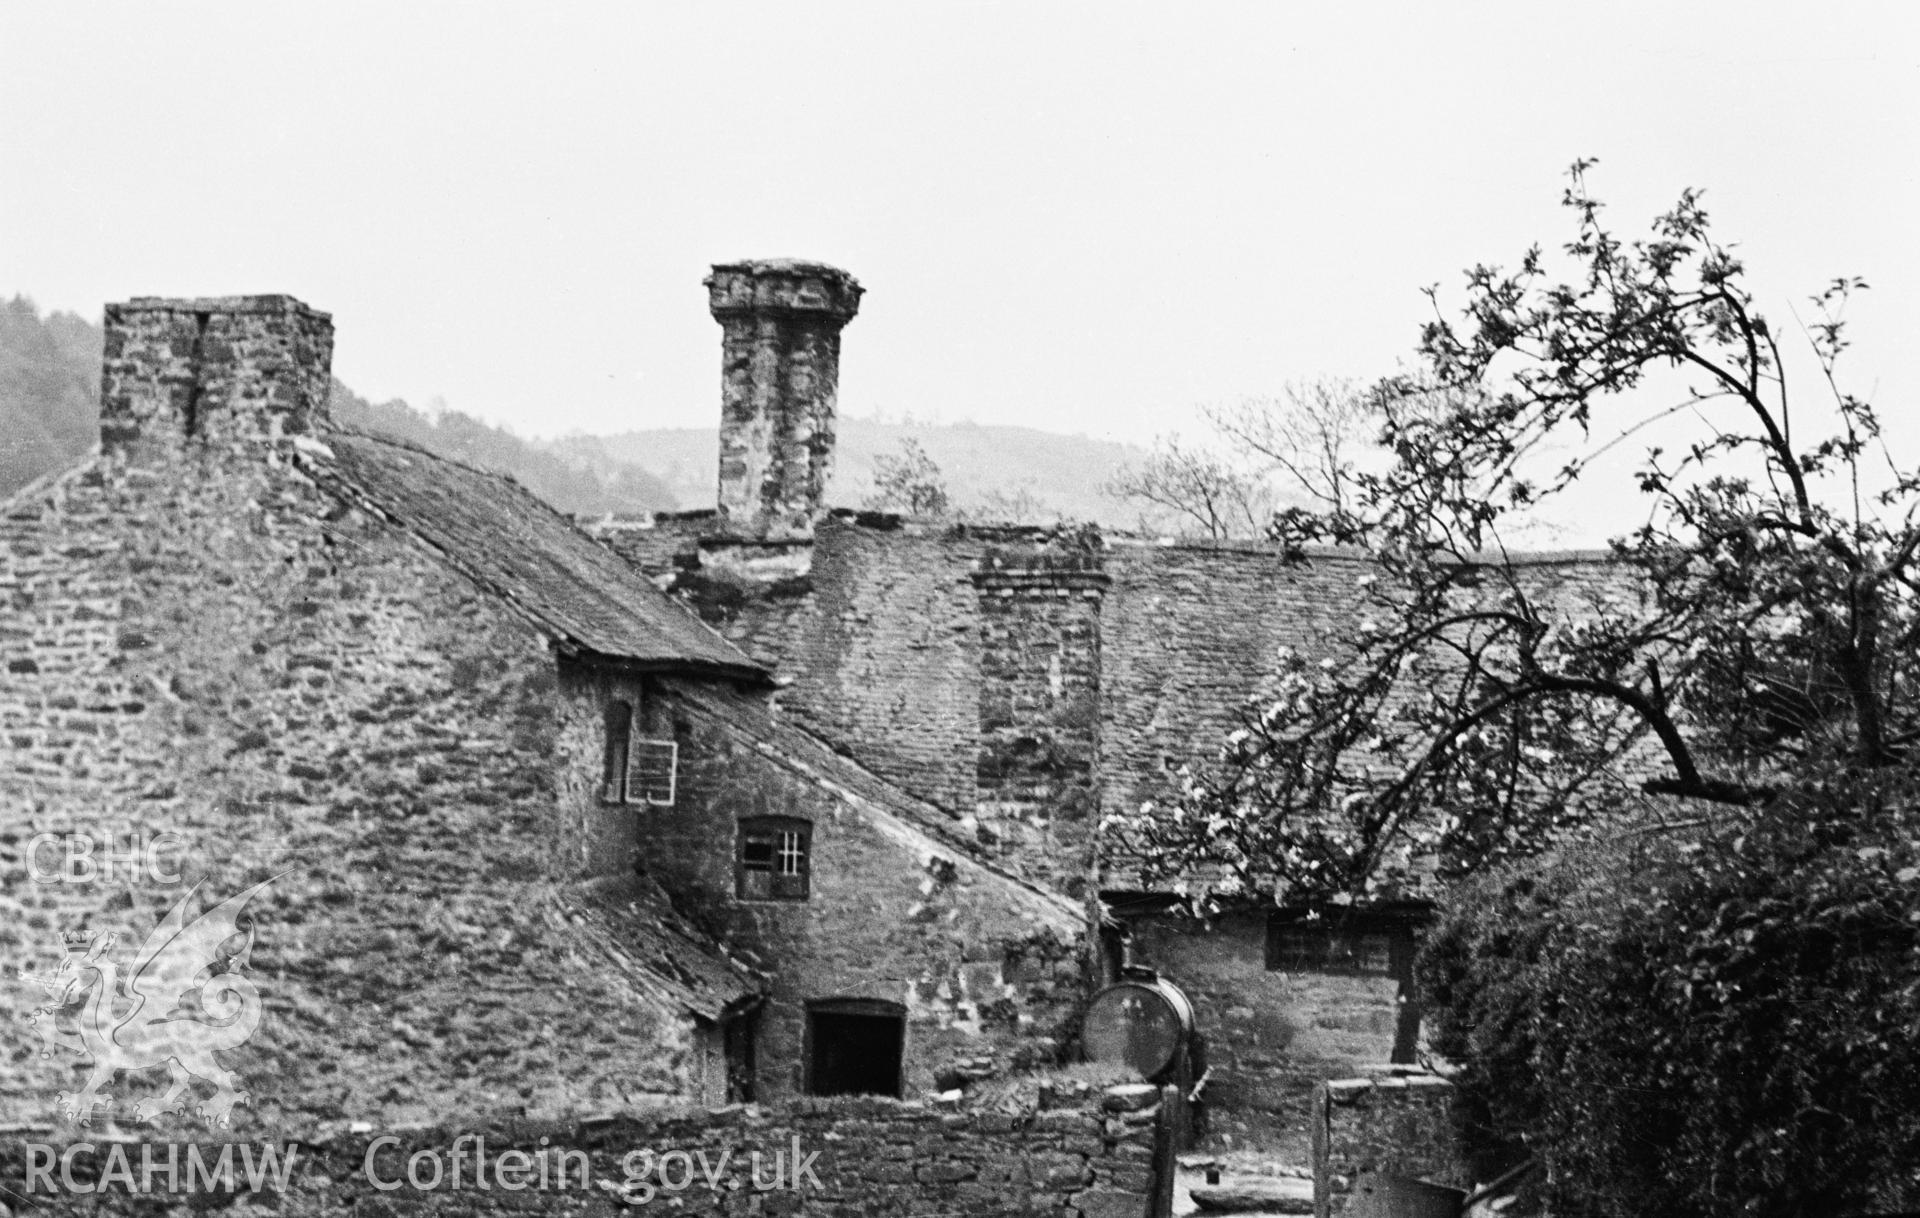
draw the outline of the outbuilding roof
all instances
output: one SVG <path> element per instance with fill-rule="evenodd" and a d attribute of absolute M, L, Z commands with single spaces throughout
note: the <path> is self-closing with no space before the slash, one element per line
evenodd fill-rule
<path fill-rule="evenodd" d="M 369 507 L 439 553 L 450 565 L 527 618 L 565 653 L 616 660 L 636 667 L 768 683 L 772 674 L 654 586 L 610 549 L 582 533 L 569 520 L 510 478 L 476 469 L 398 440 L 336 429 L 296 443 L 302 467 L 355 505 Z"/>
<path fill-rule="evenodd" d="M 693 926 L 673 908 L 671 900 L 657 883 L 644 875 L 599 878 L 584 885 L 573 911 L 576 926 L 626 967 L 628 979 L 672 1002 L 699 1018 L 715 1021 L 750 1006 L 763 995 L 765 978 L 728 952 L 723 944 Z"/>

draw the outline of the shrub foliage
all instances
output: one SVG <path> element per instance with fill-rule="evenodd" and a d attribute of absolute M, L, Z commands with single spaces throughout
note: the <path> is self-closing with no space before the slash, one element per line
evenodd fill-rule
<path fill-rule="evenodd" d="M 1904 774 L 1813 786 L 1777 800 L 1765 814 L 1706 833 L 1639 831 L 1534 867 L 1492 874 L 1454 893 L 1421 959 L 1435 1050 L 1458 1063 L 1469 1139 L 1485 1173 L 1532 1153 L 1549 1168 L 1556 1214 L 1609 1218 L 1646 1215 L 1838 1215 L 1887 1211 L 1920 1200 L 1920 835 L 1920 777 Z"/>

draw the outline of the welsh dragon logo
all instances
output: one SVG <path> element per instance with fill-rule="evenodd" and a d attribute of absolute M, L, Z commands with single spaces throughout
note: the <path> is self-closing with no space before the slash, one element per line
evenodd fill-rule
<path fill-rule="evenodd" d="M 188 921 L 187 906 L 199 884 L 190 889 L 153 930 L 124 969 L 109 956 L 120 936 L 118 932 L 67 937 L 69 951 L 50 975 L 20 971 L 20 978 L 43 987 L 51 1001 L 27 1016 L 44 1041 L 43 1057 L 62 1049 L 92 1058 L 92 1072 L 79 1092 L 59 1091 L 58 1102 L 68 1120 L 91 1125 L 94 1107 L 112 1103 L 98 1094 L 121 1070 L 138 1070 L 165 1063 L 173 1081 L 164 1094 L 142 1098 L 134 1105 L 133 1118 L 146 1123 L 164 1112 L 184 1112 L 191 1081 L 197 1077 L 213 1084 L 217 1091 L 195 1110 L 215 1126 L 228 1126 L 233 1105 L 248 1102 L 248 1094 L 235 1088 L 237 1077 L 214 1060 L 213 1053 L 243 1045 L 259 1025 L 262 1001 L 252 981 L 243 975 L 253 942 L 251 919 L 243 931 L 237 920 L 247 902 L 273 881 L 269 878 Z"/>

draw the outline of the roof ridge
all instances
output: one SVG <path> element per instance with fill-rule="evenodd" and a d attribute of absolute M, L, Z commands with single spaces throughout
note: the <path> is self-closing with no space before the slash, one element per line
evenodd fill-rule
<path fill-rule="evenodd" d="M 415 440 L 348 424 L 329 423 L 325 429 L 314 433 L 310 438 L 324 444 L 327 435 L 342 435 L 354 438 L 370 440 L 423 455 L 482 476 L 505 482 L 532 496 L 564 519 L 569 519 L 542 499 L 510 472 L 489 468 L 465 459 L 439 452 Z"/>

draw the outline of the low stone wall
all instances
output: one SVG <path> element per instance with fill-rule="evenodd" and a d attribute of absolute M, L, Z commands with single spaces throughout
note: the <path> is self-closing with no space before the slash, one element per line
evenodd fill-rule
<path fill-rule="evenodd" d="M 1326 1218 L 1342 1212 L 1357 1178 L 1364 1173 L 1384 1172 L 1454 1187 L 1467 1186 L 1467 1167 L 1456 1134 L 1453 1113 L 1454 1087 L 1448 1080 L 1428 1074 L 1328 1081 L 1316 1089 L 1312 1103 L 1312 1141 L 1316 1218 Z"/>
<path fill-rule="evenodd" d="M 35 1214 L 149 1213 L 176 1203 L 195 1209 L 251 1202 L 290 1218 L 326 1214 L 606 1214 L 629 1208 L 687 1215 L 782 1215 L 859 1218 L 869 1215 L 1045 1215 L 1049 1218 L 1155 1218 L 1172 1172 L 1170 1142 L 1162 1133 L 1157 1091 L 1138 1086 L 1108 1089 L 1069 1109 L 963 1112 L 868 1097 L 799 1100 L 776 1108 L 741 1107 L 656 1119 L 616 1117 L 571 1124 L 530 1122 L 317 1136 L 306 1142 L 188 1144 L 72 1137 L 51 1145 L 12 1135 L 0 1147 L 0 1183 L 16 1203 Z"/>

